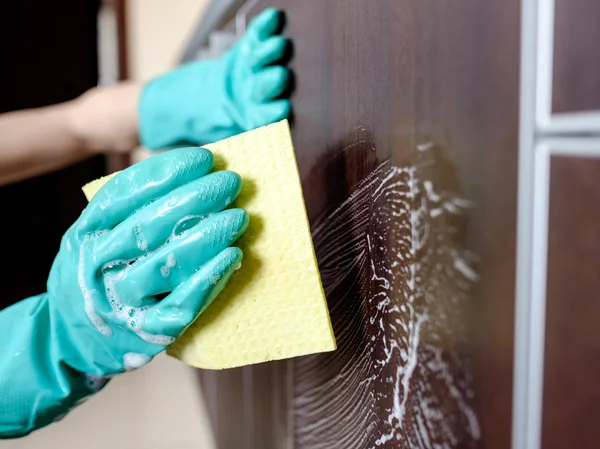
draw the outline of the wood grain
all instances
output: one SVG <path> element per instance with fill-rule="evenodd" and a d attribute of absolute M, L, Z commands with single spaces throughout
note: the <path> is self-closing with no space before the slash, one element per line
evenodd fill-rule
<path fill-rule="evenodd" d="M 600 53 L 597 48 L 600 40 L 600 28 L 597 21 L 600 16 L 600 3 L 596 0 L 555 0 L 555 21 L 553 83 L 553 112 L 572 112 L 590 110 L 600 110 Z"/>
<path fill-rule="evenodd" d="M 450 219 L 437 231 L 452 243 L 445 247 L 478 255 L 479 280 L 458 307 L 450 306 L 439 291 L 435 307 L 427 309 L 434 323 L 452 319 L 449 334 L 440 333 L 435 325 L 422 333 L 428 338 L 443 336 L 430 346 L 441 350 L 443 364 L 427 366 L 436 351 L 425 354 L 412 369 L 416 387 L 404 403 L 417 408 L 422 397 L 432 398 L 447 419 L 445 427 L 426 422 L 427 430 L 416 432 L 423 409 L 394 414 L 394 400 L 403 401 L 405 390 L 395 386 L 402 356 L 399 350 L 380 372 L 374 369 L 392 341 L 414 343 L 410 332 L 394 331 L 389 325 L 396 322 L 418 324 L 391 313 L 383 321 L 386 331 L 381 333 L 368 300 L 383 291 L 383 283 L 366 276 L 391 267 L 390 251 L 413 239 L 396 233 L 402 222 L 393 223 L 393 195 L 380 208 L 380 224 L 370 221 L 372 214 L 363 201 L 348 215 L 346 229 L 328 230 L 329 239 L 315 239 L 321 270 L 332 268 L 328 242 L 337 237 L 341 244 L 355 236 L 349 229 L 363 229 L 389 240 L 367 260 L 377 267 L 372 273 L 347 264 L 345 276 L 336 287 L 336 277 L 322 271 L 340 347 L 336 353 L 293 360 L 288 376 L 292 381 L 291 425 L 294 448 L 429 447 L 440 440 L 453 447 L 509 448 L 511 425 L 515 251 L 520 1 L 514 0 L 466 1 L 412 0 L 371 2 L 367 0 L 258 2 L 253 14 L 268 6 L 282 7 L 288 14 L 287 34 L 293 38 L 295 48 L 292 66 L 296 74 L 293 135 L 312 231 L 336 218 L 332 212 L 362 186 L 374 196 L 378 194 L 363 183 L 389 175 L 392 167 L 413 167 L 418 160 L 419 146 L 430 145 L 437 151 L 431 172 L 437 188 L 470 200 L 472 207 L 465 213 L 464 228 Z M 472 428 L 444 376 L 450 373 L 469 407 L 473 408 L 480 436 Z M 408 282 L 396 270 L 390 283 L 403 292 Z M 358 247 L 350 246 L 340 261 L 341 265 L 353 260 Z M 403 295 L 389 295 L 390 307 L 406 305 Z M 258 407 L 253 410 L 256 416 L 275 411 Z M 424 286 L 437 278 L 424 271 Z M 240 436 L 237 446 L 227 447 L 248 447 Z M 402 416 L 407 428 L 400 428 L 398 416 Z M 442 265 L 450 268 L 451 259 L 444 259 Z M 451 282 L 451 292 L 461 283 Z"/>
<path fill-rule="evenodd" d="M 598 430 L 596 416 L 597 405 L 600 401 L 600 389 L 597 380 L 600 376 L 600 342 L 597 331 L 600 326 L 600 302 L 597 295 L 600 290 L 600 218 L 596 212 L 596 206 L 600 201 L 598 182 L 600 175 L 600 159 L 553 157 L 551 163 L 550 217 L 548 250 L 547 305 L 542 434 L 542 449 L 555 449 L 567 447 L 590 449 L 598 447 Z"/>

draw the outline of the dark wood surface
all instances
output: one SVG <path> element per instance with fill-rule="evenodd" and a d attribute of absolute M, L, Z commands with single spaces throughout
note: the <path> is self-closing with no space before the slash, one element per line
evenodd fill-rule
<path fill-rule="evenodd" d="M 292 434 L 291 419 L 292 407 L 290 394 L 292 382 L 288 366 L 291 362 L 283 361 L 275 363 L 267 363 L 250 367 L 220 371 L 199 370 L 198 374 L 201 382 L 205 404 L 209 412 L 215 439 L 219 448 L 267 449 L 271 448 L 288 449 Z"/>
<path fill-rule="evenodd" d="M 267 6 L 280 6 L 288 12 L 287 32 L 296 45 L 292 65 L 296 73 L 293 136 L 318 258 L 339 345 L 336 353 L 295 359 L 286 373 L 293 402 L 278 409 L 293 414 L 280 428 L 290 428 L 295 449 L 301 448 L 432 447 L 433 443 L 445 443 L 450 447 L 508 448 L 511 435 L 516 204 L 520 1 L 515 0 L 465 1 L 416 0 L 390 1 L 259 1 L 254 13 Z M 235 442 L 229 439 L 220 448 L 289 447 L 252 445 L 241 433 Z M 256 403 L 255 416 L 275 412 Z M 226 427 L 244 429 L 244 421 L 230 421 Z M 479 282 L 468 282 L 474 275 L 467 265 L 478 271 Z M 217 373 L 223 380 L 232 373 Z"/>
<path fill-rule="evenodd" d="M 116 37 L 117 41 L 118 77 L 119 80 L 125 80 L 129 79 L 128 61 L 129 61 L 127 32 L 127 9 L 126 0 L 102 0 L 113 9 L 116 20 L 117 35 Z M 131 162 L 131 158 L 129 154 L 114 154 L 106 157 L 106 173 L 112 173 L 123 170 L 129 166 Z"/>
<path fill-rule="evenodd" d="M 553 157 L 551 165 L 551 184 L 548 256 L 547 306 L 542 437 L 542 449 L 561 449 L 567 447 L 582 449 L 598 448 L 599 434 L 596 409 L 600 399 L 600 347 L 598 333 L 600 326 L 600 302 L 597 295 L 600 290 L 600 216 L 596 213 L 600 198 L 598 183 L 600 176 L 600 159 Z"/>
<path fill-rule="evenodd" d="M 600 27 L 597 22 L 600 15 L 600 3 L 596 0 L 555 0 L 555 33 L 553 107 L 553 112 L 569 112 L 589 110 L 600 110 L 600 51 L 598 51 L 598 42 L 600 42 Z"/>

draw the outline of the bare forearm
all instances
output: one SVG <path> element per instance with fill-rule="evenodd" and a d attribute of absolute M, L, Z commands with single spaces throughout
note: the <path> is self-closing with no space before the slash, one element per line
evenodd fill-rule
<path fill-rule="evenodd" d="M 137 116 L 137 103 L 141 87 L 136 84 L 121 84 L 113 86 L 92 89 L 74 101 L 48 107 L 14 112 L 0 115 L 0 186 L 59 169 L 99 153 L 113 153 L 129 151 L 138 144 Z"/>
<path fill-rule="evenodd" d="M 61 168 L 88 156 L 82 149 L 82 144 L 74 132 L 69 122 L 73 103 L 66 103 L 44 108 L 21 111 L 0 115 L 0 186 Z"/>

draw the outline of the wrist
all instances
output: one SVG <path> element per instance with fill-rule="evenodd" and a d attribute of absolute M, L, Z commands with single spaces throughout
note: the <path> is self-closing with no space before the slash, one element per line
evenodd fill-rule
<path fill-rule="evenodd" d="M 78 144 L 80 151 L 91 154 L 94 154 L 90 140 L 90 133 L 88 130 L 88 119 L 84 117 L 84 113 L 87 108 L 86 102 L 89 91 L 87 91 L 79 97 L 64 104 L 66 117 L 65 116 L 65 121 L 69 133 Z"/>
<path fill-rule="evenodd" d="M 130 151 L 139 144 L 138 131 L 137 104 L 141 87 L 138 83 L 122 83 L 113 86 L 99 87 L 92 88 L 70 103 L 68 120 L 71 131 L 81 145 L 82 150 L 91 154 L 108 153 L 122 153 Z"/>

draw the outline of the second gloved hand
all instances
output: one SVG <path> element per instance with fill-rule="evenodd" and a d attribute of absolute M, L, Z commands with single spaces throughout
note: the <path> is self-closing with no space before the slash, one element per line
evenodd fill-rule
<path fill-rule="evenodd" d="M 267 9 L 252 21 L 243 37 L 220 59 L 213 61 L 200 61 L 189 63 L 165 75 L 150 81 L 143 89 L 139 105 L 139 128 L 141 144 L 151 149 L 158 149 L 176 145 L 183 142 L 203 144 L 215 141 L 287 118 L 291 111 L 289 100 L 280 98 L 287 91 L 290 81 L 290 72 L 282 63 L 289 45 L 288 41 L 279 35 L 284 16 L 279 10 Z"/>
<path fill-rule="evenodd" d="M 140 162 L 115 176 L 96 194 L 80 217 L 64 236 L 48 280 L 48 293 L 21 301 L 0 313 L 0 340 L 4 341 L 0 358 L 0 438 L 22 436 L 57 419 L 104 385 L 111 376 L 140 367 L 165 348 L 187 328 L 218 294 L 241 262 L 241 250 L 231 246 L 244 232 L 248 224 L 247 212 L 240 209 L 225 210 L 241 191 L 241 180 L 237 174 L 227 171 L 211 173 L 214 158 L 207 149 L 189 148 L 171 151 Z"/>

